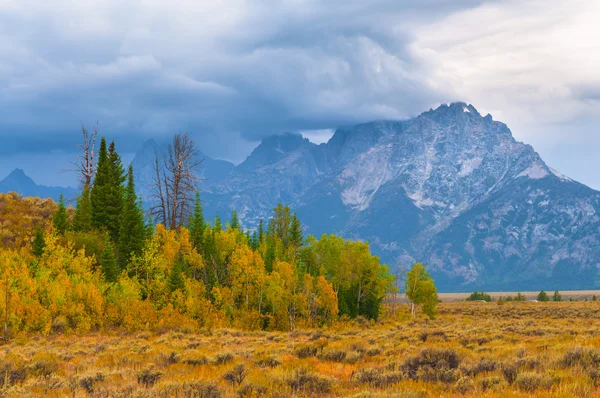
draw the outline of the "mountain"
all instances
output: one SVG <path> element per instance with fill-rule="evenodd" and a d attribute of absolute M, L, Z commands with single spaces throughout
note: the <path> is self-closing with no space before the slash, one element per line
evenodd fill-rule
<path fill-rule="evenodd" d="M 78 193 L 76 189 L 69 187 L 53 187 L 41 185 L 37 185 L 30 177 L 25 174 L 23 170 L 16 168 L 6 177 L 0 181 L 0 193 L 5 193 L 13 191 L 18 193 L 23 196 L 38 196 L 43 198 L 50 197 L 58 202 L 61 192 L 67 202 L 75 199 Z"/>
<path fill-rule="evenodd" d="M 223 218 L 235 207 L 246 227 L 255 228 L 259 219 L 268 217 L 278 202 L 289 204 L 305 224 L 306 232 L 318 235 L 327 232 L 339 233 L 346 237 L 368 240 L 375 252 L 394 269 L 404 269 L 417 260 L 426 263 L 441 289 L 447 291 L 472 290 L 597 288 L 600 280 L 597 271 L 600 261 L 600 193 L 559 174 L 546 165 L 532 147 L 516 141 L 506 124 L 493 120 L 491 115 L 482 116 L 474 106 L 459 102 L 438 107 L 407 121 L 380 121 L 339 129 L 326 144 L 316 145 L 294 133 L 266 138 L 243 163 L 233 168 L 226 178 L 205 187 L 203 196 L 207 215 L 220 214 Z"/>

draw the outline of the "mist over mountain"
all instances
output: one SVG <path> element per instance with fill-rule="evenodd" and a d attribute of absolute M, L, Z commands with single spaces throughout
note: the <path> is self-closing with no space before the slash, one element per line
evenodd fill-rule
<path fill-rule="evenodd" d="M 278 203 L 288 204 L 298 214 L 307 234 L 337 233 L 349 238 L 369 241 L 373 250 L 395 271 L 404 269 L 417 260 L 427 264 L 441 291 L 491 290 L 572 289 L 597 288 L 600 247 L 600 193 L 562 175 L 550 168 L 530 146 L 516 141 L 507 125 L 480 114 L 474 106 L 458 102 L 430 110 L 412 119 L 403 121 L 378 121 L 338 129 L 327 143 L 316 145 L 299 134 L 289 133 L 265 138 L 239 166 L 203 155 L 200 187 L 206 217 L 211 219 L 218 214 L 225 220 L 235 208 L 244 227 L 252 229 L 269 216 Z M 149 139 L 132 160 L 137 188 L 146 206 L 150 205 L 154 157 L 165 152 L 166 148 Z M 58 197 L 59 188 L 37 186 L 21 172 L 16 171 L 0 183 L 0 191 L 15 190 L 23 194 Z"/>

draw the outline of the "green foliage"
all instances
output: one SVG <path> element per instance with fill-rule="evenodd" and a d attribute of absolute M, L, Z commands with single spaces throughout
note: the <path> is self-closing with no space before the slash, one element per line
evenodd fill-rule
<path fill-rule="evenodd" d="M 190 231 L 190 236 L 192 243 L 195 248 L 199 250 L 202 246 L 204 237 L 205 223 L 201 201 L 200 194 L 197 190 L 194 205 L 194 210 L 191 218 L 189 227 Z"/>
<path fill-rule="evenodd" d="M 230 224 L 230 227 L 233 229 L 240 229 L 240 225 L 238 216 L 236 211 L 235 208 L 232 212 Z"/>
<path fill-rule="evenodd" d="M 53 225 L 56 232 L 60 235 L 64 235 L 69 228 L 69 217 L 64 203 L 64 199 L 62 193 L 59 199 L 58 208 L 54 215 L 53 220 Z"/>
<path fill-rule="evenodd" d="M 46 245 L 45 246 L 45 241 L 44 234 L 43 230 L 38 226 L 36 229 L 35 235 L 32 248 L 32 252 L 35 257 L 41 257 L 43 254 L 44 249 Z"/>
<path fill-rule="evenodd" d="M 183 272 L 184 268 L 181 260 L 176 261 L 171 270 L 169 277 L 168 283 L 169 289 L 171 293 L 175 292 L 177 290 L 184 290 L 185 286 L 185 282 L 183 276 Z"/>
<path fill-rule="evenodd" d="M 132 165 L 128 169 L 127 185 L 120 221 L 120 228 L 118 244 L 120 263 L 122 269 L 131 261 L 131 257 L 140 255 L 143 248 L 146 234 L 143 217 L 143 213 L 138 204 L 135 188 Z"/>
<path fill-rule="evenodd" d="M 438 301 L 437 290 L 433 280 L 430 275 L 426 270 L 426 267 L 420 263 L 415 263 L 407 273 L 407 277 L 405 283 L 405 290 L 407 298 L 411 301 L 411 311 L 414 315 L 415 306 L 421 305 L 423 312 L 433 320 L 437 314 L 437 310 L 436 308 Z"/>
<path fill-rule="evenodd" d="M 97 169 L 96 174 L 91 192 L 92 214 L 93 223 L 95 227 L 108 231 L 113 241 L 118 243 L 118 237 L 120 228 L 119 221 L 123 204 L 124 192 L 123 184 L 126 178 L 121 162 L 120 157 L 116 151 L 113 141 L 107 151 L 105 138 L 102 138 L 99 152 Z"/>
<path fill-rule="evenodd" d="M 302 227 L 295 213 L 294 212 L 290 228 L 290 243 L 297 248 L 301 247 L 303 243 Z"/>
<path fill-rule="evenodd" d="M 76 209 L 75 210 L 73 222 L 73 227 L 74 231 L 79 232 L 86 232 L 92 230 L 93 226 L 92 215 L 92 205 L 89 186 L 85 185 L 81 193 L 77 199 Z"/>
<path fill-rule="evenodd" d="M 515 298 L 514 297 L 513 301 L 520 302 L 524 302 L 526 301 L 526 297 L 519 292 Z"/>
<path fill-rule="evenodd" d="M 106 282 L 112 283 L 117 282 L 119 275 L 119 271 L 113 245 L 109 239 L 107 239 L 102 254 L 100 261 L 101 266 L 103 275 Z"/>
<path fill-rule="evenodd" d="M 474 291 L 470 296 L 465 299 L 467 301 L 481 301 L 492 302 L 493 298 L 488 294 L 482 291 L 481 292 L 477 291 Z"/>
<path fill-rule="evenodd" d="M 546 302 L 550 300 L 546 292 L 542 290 L 537 296 L 537 301 L 544 302 Z"/>
<path fill-rule="evenodd" d="M 562 297 L 559 293 L 558 291 L 555 291 L 552 297 L 552 301 L 557 302 L 558 302 L 562 301 Z"/>

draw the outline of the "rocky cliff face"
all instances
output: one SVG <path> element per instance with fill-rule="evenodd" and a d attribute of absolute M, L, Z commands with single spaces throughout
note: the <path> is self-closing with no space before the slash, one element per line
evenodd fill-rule
<path fill-rule="evenodd" d="M 456 103 L 425 112 L 412 120 L 374 122 L 337 130 L 327 144 L 315 145 L 298 135 L 288 134 L 265 139 L 244 162 L 202 189 L 207 215 L 219 214 L 226 218 L 232 208 L 236 208 L 245 226 L 252 229 L 260 219 L 269 216 L 273 207 L 280 202 L 288 204 L 296 211 L 310 233 L 318 235 L 327 231 L 370 241 L 374 250 L 393 268 L 407 267 L 415 260 L 427 263 L 442 290 L 591 288 L 597 286 L 596 270 L 600 261 L 599 228 L 600 194 L 553 171 L 530 146 L 517 142 L 506 125 L 493 120 L 490 115 L 483 117 L 471 104 Z"/>

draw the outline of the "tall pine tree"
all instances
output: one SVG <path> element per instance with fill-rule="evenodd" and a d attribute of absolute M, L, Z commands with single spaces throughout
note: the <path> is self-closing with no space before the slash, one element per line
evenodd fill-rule
<path fill-rule="evenodd" d="M 59 235 L 63 235 L 69 227 L 69 223 L 68 214 L 64 203 L 64 199 L 62 194 L 60 194 L 58 208 L 53 218 L 53 224 L 54 228 Z"/>
<path fill-rule="evenodd" d="M 123 268 L 130 262 L 132 255 L 140 255 L 143 249 L 146 233 L 142 211 L 139 207 L 134 183 L 133 169 L 130 165 L 127 176 L 127 186 L 122 210 L 120 220 L 120 226 L 118 246 L 120 267 Z"/>
<path fill-rule="evenodd" d="M 75 210 L 73 222 L 73 230 L 80 232 L 85 232 L 91 230 L 93 226 L 92 217 L 92 205 L 90 195 L 90 190 L 88 185 L 86 184 L 77 200 L 76 208 Z"/>
<path fill-rule="evenodd" d="M 295 213 L 294 212 L 292 219 L 290 230 L 290 243 L 297 248 L 303 245 L 302 227 Z"/>
<path fill-rule="evenodd" d="M 194 248 L 195 248 L 199 251 L 202 246 L 203 242 L 204 232 L 206 226 L 203 213 L 203 210 L 200 198 L 200 194 L 197 190 L 196 194 L 194 206 L 194 210 L 193 214 L 191 218 L 189 227 L 191 239 Z"/>
<path fill-rule="evenodd" d="M 239 220 L 237 213 L 238 212 L 234 209 L 233 208 L 232 212 L 230 225 L 231 229 L 240 229 L 240 225 Z"/>
<path fill-rule="evenodd" d="M 118 241 L 120 215 L 122 209 L 124 192 L 123 183 L 126 179 L 121 162 L 120 157 L 115 149 L 113 141 L 107 150 L 105 137 L 102 137 L 98 158 L 98 164 L 93 186 L 91 191 L 92 215 L 94 226 L 108 231 L 114 242 Z"/>

